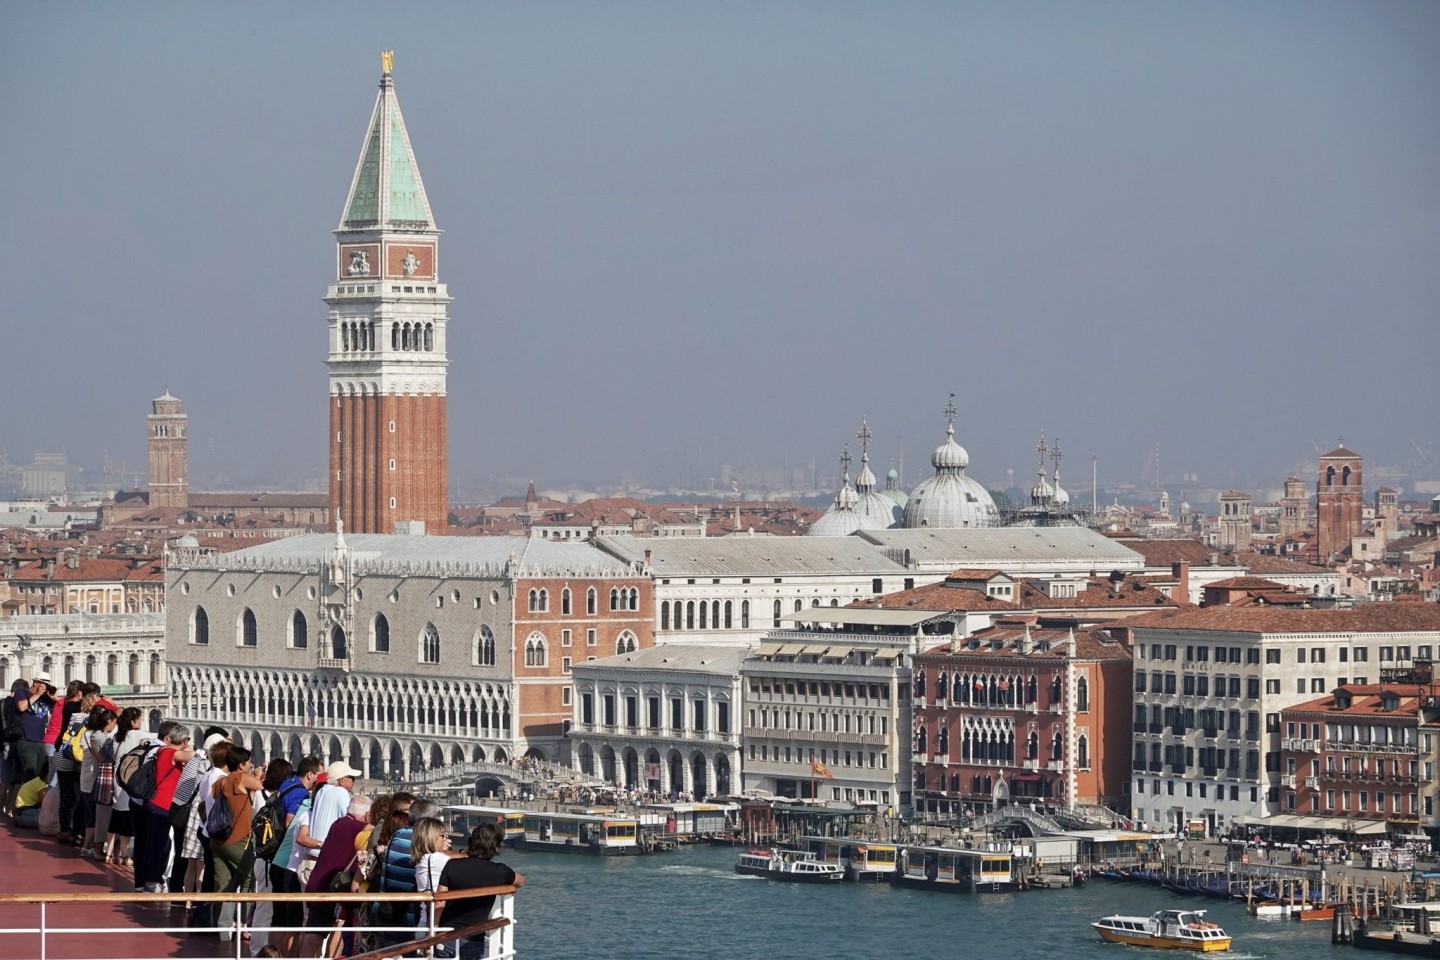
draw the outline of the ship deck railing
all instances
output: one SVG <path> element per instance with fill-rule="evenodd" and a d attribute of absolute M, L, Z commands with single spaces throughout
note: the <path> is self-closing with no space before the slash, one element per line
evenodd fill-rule
<path fill-rule="evenodd" d="M 512 960 L 516 955 L 513 939 L 515 886 L 457 889 L 441 893 L 155 893 L 0 893 L 0 907 L 38 906 L 37 925 L 0 927 L 6 956 L 56 960 L 150 960 L 174 956 L 175 941 L 164 935 L 156 946 L 166 952 L 129 954 L 126 947 L 143 942 L 145 935 L 229 934 L 228 940 L 213 940 L 214 951 L 202 955 L 243 960 L 251 956 L 250 934 L 284 935 L 290 933 L 330 936 L 337 932 L 410 934 L 402 942 L 347 955 L 350 960 L 385 960 L 419 953 L 429 958 L 434 947 L 486 934 L 485 960 Z M 146 921 L 125 926 L 83 925 L 86 906 L 148 905 L 163 908 L 182 900 L 187 904 L 244 905 L 290 901 L 363 905 L 384 902 L 416 902 L 430 905 L 428 930 L 420 931 L 414 925 L 396 926 L 379 925 L 318 927 L 258 925 L 248 921 L 238 906 L 230 923 L 205 926 Z M 434 905 L 450 900 L 495 895 L 495 904 L 489 920 L 457 928 L 436 925 Z M 97 952 L 86 955 L 84 943 Z"/>

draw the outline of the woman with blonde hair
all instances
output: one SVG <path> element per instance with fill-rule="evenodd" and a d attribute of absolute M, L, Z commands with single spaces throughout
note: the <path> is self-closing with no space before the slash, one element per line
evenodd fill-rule
<path fill-rule="evenodd" d="M 445 866 L 451 858 L 458 855 L 451 850 L 452 842 L 444 822 L 436 817 L 421 818 L 413 825 L 411 859 L 415 867 L 416 891 L 422 893 L 435 891 Z M 419 936 L 429 936 L 429 912 L 426 904 L 421 903 L 419 917 Z M 437 949 L 437 956 L 443 955 Z"/>

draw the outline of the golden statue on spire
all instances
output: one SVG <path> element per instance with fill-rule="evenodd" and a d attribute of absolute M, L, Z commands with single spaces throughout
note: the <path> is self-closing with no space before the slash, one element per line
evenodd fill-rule
<path fill-rule="evenodd" d="M 389 75 L 393 69 L 393 50 L 386 50 L 381 52 L 382 74 Z"/>

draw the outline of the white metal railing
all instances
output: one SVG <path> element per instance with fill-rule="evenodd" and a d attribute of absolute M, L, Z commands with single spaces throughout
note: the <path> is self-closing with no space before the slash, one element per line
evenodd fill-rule
<path fill-rule="evenodd" d="M 261 893 L 66 893 L 0 894 L 0 907 L 29 904 L 38 906 L 38 923 L 34 926 L 0 927 L 8 946 L 0 956 L 21 957 L 16 938 L 38 936 L 37 960 L 61 956 L 69 960 L 156 960 L 173 955 L 174 943 L 165 938 L 156 947 L 165 952 L 126 958 L 116 951 L 116 943 L 104 935 L 183 934 L 216 934 L 233 946 L 235 960 L 248 959 L 252 947 L 249 934 L 324 934 L 327 938 L 335 932 L 358 931 L 406 935 L 394 946 L 348 955 L 369 960 L 416 954 L 417 949 L 430 958 L 432 946 L 456 940 L 462 934 L 478 935 L 481 929 L 469 927 L 457 931 L 435 924 L 435 905 L 448 900 L 493 894 L 497 897 L 486 928 L 486 960 L 514 960 L 514 886 L 449 891 L 441 894 L 319 893 L 291 894 Z M 83 912 L 84 905 L 168 905 L 181 896 L 192 903 L 249 904 L 298 900 L 308 905 L 320 902 L 367 905 L 378 902 L 416 902 L 428 904 L 428 927 L 366 925 L 324 928 L 259 925 L 246 921 L 243 909 L 236 909 L 231 923 L 213 926 L 160 925 L 144 921 L 125 926 L 74 925 L 79 920 L 96 918 Z M 77 941 L 100 952 L 92 956 L 78 953 Z"/>

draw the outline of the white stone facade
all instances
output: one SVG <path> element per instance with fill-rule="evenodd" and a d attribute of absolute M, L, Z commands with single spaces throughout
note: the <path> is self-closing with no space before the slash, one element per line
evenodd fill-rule
<path fill-rule="evenodd" d="M 0 620 L 0 688 L 7 692 L 14 679 L 30 679 L 38 673 L 47 673 L 62 691 L 71 679 L 100 683 L 105 694 L 123 707 L 138 706 L 146 713 L 145 725 L 152 730 L 167 699 L 167 667 L 165 661 L 165 616 L 161 614 L 104 614 L 72 613 L 11 617 Z"/>
<path fill-rule="evenodd" d="M 1157 825 L 1179 826 L 1186 820 L 1203 819 L 1212 833 L 1236 822 L 1238 817 L 1261 818 L 1280 813 L 1281 710 L 1329 693 L 1341 683 L 1379 683 L 1381 669 L 1432 656 L 1440 647 L 1440 630 L 1307 629 L 1299 618 L 1293 628 L 1276 627 L 1276 611 L 1265 614 L 1271 622 L 1246 629 L 1240 609 L 1236 628 L 1139 626 L 1135 630 L 1132 799 L 1134 819 Z"/>
<path fill-rule="evenodd" d="M 696 799 L 737 793 L 740 773 L 740 664 L 747 651 L 734 647 L 669 645 L 579 664 L 574 667 L 574 716 L 570 732 L 572 767 L 583 774 L 610 782 L 669 795 L 687 794 Z"/>

